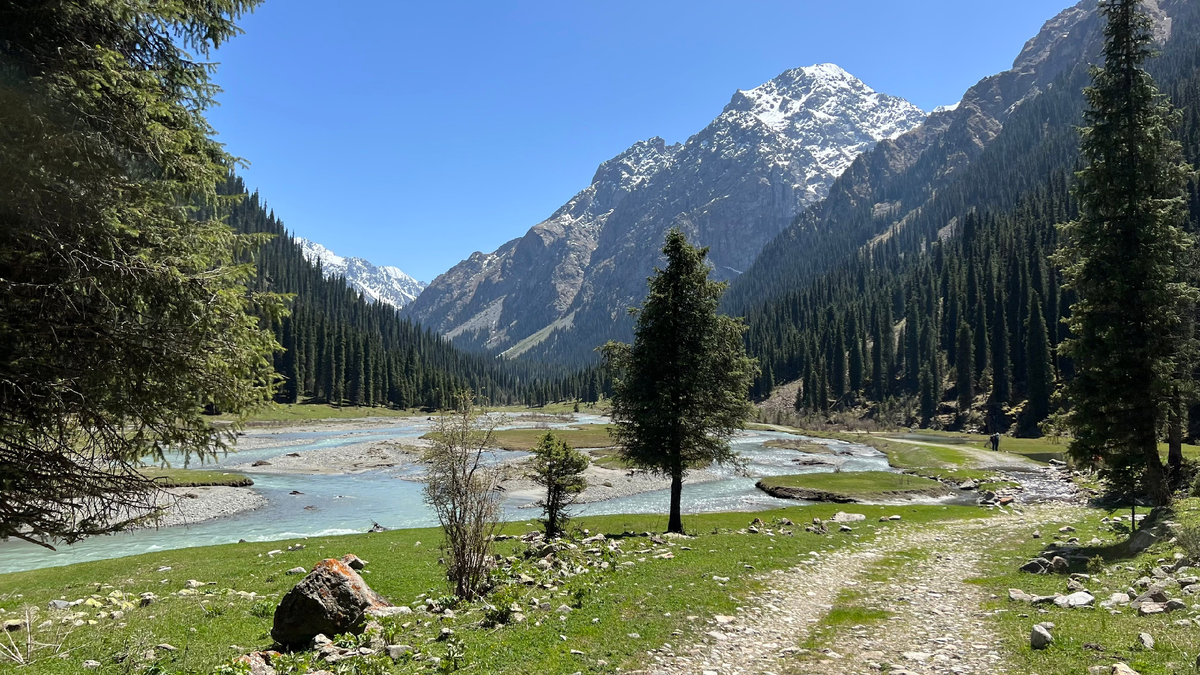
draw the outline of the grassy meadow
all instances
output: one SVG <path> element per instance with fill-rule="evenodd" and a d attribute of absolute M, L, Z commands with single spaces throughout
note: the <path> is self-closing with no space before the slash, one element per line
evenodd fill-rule
<path fill-rule="evenodd" d="M 35 627 L 48 620 L 54 625 L 33 632 L 43 642 L 64 641 L 65 657 L 52 656 L 49 650 L 19 673 L 78 674 L 85 659 L 102 663 L 95 673 L 115 675 L 136 672 L 147 651 L 154 652 L 156 673 L 206 673 L 242 653 L 271 646 L 269 632 L 274 605 L 299 578 L 285 573 L 295 566 L 311 567 L 319 559 L 353 553 L 369 561 L 364 580 L 396 604 L 417 604 L 422 597 L 446 595 L 437 529 L 420 529 L 347 536 L 183 549 L 0 576 L 0 620 L 24 617 L 24 608 L 36 607 Z M 853 506 L 869 518 L 851 533 L 814 534 L 783 524 L 783 517 L 801 523 L 830 516 L 844 506 L 818 505 L 755 513 L 727 513 L 684 517 L 695 538 L 671 541 L 669 548 L 654 545 L 642 536 L 628 536 L 622 548 L 632 553 L 610 569 L 578 576 L 555 588 L 517 586 L 510 600 L 528 606 L 534 596 L 554 607 L 573 605 L 570 612 L 530 610 L 527 622 L 500 628 L 482 628 L 479 605 L 459 612 L 456 619 L 440 619 L 418 612 L 400 632 L 404 642 L 432 655 L 444 655 L 445 645 L 431 641 L 443 625 L 452 628 L 465 647 L 463 667 L 479 673 L 610 673 L 643 665 L 648 650 L 686 641 L 707 630 L 705 620 L 715 613 L 733 614 L 745 594 L 759 588 L 753 576 L 764 571 L 789 567 L 810 551 L 828 551 L 868 539 L 883 530 L 946 519 L 986 517 L 987 513 L 975 508 L 935 506 Z M 617 535 L 663 530 L 666 517 L 658 515 L 586 517 L 573 522 L 575 528 Z M 159 598 L 147 606 L 127 608 L 118 620 L 112 617 L 114 591 L 137 604 L 140 593 L 154 593 Z M 93 598 L 103 607 L 77 607 L 62 615 L 46 610 L 49 600 Z M 754 518 L 764 520 L 774 534 L 741 534 Z M 519 535 L 535 529 L 532 523 L 511 523 L 503 531 Z M 77 609 L 85 610 L 76 627 L 58 625 Z M 396 666 L 394 672 L 422 672 L 422 661 Z M 516 554 L 520 543 L 498 542 L 498 553 Z M 875 522 L 880 516 L 902 515 L 902 522 Z M 658 550 L 670 550 L 671 560 L 653 557 Z M 19 643 L 26 631 L 8 633 Z M 188 579 L 205 584 L 189 591 Z M 18 672 L 11 661 L 0 670 Z M 304 544 L 303 550 L 287 551 L 294 544 Z"/>

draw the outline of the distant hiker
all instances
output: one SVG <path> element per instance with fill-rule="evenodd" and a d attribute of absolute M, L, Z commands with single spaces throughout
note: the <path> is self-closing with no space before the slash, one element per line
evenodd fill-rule
<path fill-rule="evenodd" d="M 1000 444 L 1000 435 L 998 432 L 991 435 L 990 440 L 991 447 L 993 451 L 998 452 Z"/>

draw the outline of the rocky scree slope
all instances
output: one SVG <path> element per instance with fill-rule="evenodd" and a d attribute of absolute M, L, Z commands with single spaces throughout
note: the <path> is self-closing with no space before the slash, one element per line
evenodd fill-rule
<path fill-rule="evenodd" d="M 394 266 L 378 266 L 362 258 L 339 256 L 321 244 L 302 238 L 295 238 L 306 260 L 315 264 L 320 264 L 326 277 L 343 277 L 349 286 L 361 292 L 366 300 L 372 303 L 381 302 L 398 308 L 403 307 L 417 298 L 427 285 L 415 279 Z"/>
<path fill-rule="evenodd" d="M 927 114 L 903 99 L 879 93 L 833 64 L 793 69 L 754 89 L 736 92 L 718 118 L 683 144 L 667 145 L 660 137 L 639 142 L 599 167 L 590 184 L 545 221 L 491 253 L 477 253 L 434 280 L 405 313 L 461 344 L 505 353 L 508 357 L 527 355 L 575 364 L 594 359 L 593 348 L 610 338 L 628 339 L 631 325 L 625 310 L 641 300 L 667 230 L 679 226 L 695 242 L 710 247 L 716 277 L 731 280 L 751 264 L 761 249 L 810 204 L 824 197 L 837 177 L 861 154 L 881 141 L 895 138 L 919 125 Z"/>
<path fill-rule="evenodd" d="M 764 248 L 754 265 L 735 281 L 726 298 L 726 311 L 740 314 L 759 302 L 803 287 L 807 282 L 853 255 L 901 235 L 914 244 L 954 234 L 955 217 L 971 207 L 1007 210 L 1023 195 L 1038 188 L 1056 171 L 1072 171 L 1083 107 L 1082 89 L 1088 82 L 1088 66 L 1099 61 L 1103 42 L 1103 18 L 1097 13 L 1097 0 L 1083 0 L 1046 22 L 1039 33 L 1027 42 L 1009 70 L 985 78 L 966 91 L 959 104 L 938 109 L 922 125 L 895 138 L 884 140 L 857 158 L 830 188 L 827 197 L 803 213 Z M 1188 50 L 1186 35 L 1200 5 L 1196 0 L 1144 0 L 1142 9 L 1153 19 L 1155 37 L 1166 53 Z"/>

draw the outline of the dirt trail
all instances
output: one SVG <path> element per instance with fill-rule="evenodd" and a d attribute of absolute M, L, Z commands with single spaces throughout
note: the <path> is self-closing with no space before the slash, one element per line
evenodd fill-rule
<path fill-rule="evenodd" d="M 920 446 L 942 448 L 954 450 L 966 455 L 972 459 L 972 468 L 987 470 L 997 470 L 1024 471 L 1041 468 L 1045 465 L 1024 456 L 1001 451 L 995 452 L 983 450 L 963 444 L 944 444 L 891 437 L 881 437 L 882 440 Z"/>
<path fill-rule="evenodd" d="M 1000 540 L 1025 535 L 1053 516 L 1062 518 L 1063 505 L 1000 515 L 981 521 L 962 521 L 926 526 L 903 527 L 872 540 L 829 554 L 807 556 L 794 568 L 762 576 L 766 591 L 748 599 L 736 616 L 712 619 L 702 642 L 673 650 L 664 647 L 646 672 L 667 675 L 709 675 L 811 673 L 832 675 L 877 673 L 887 663 L 892 675 L 949 673 L 959 675 L 1006 672 L 999 642 L 980 607 L 986 596 L 978 586 L 964 582 L 981 571 L 982 555 Z M 861 591 L 862 597 L 852 602 L 857 606 L 890 612 L 888 620 L 864 626 L 843 626 L 831 642 L 818 651 L 806 654 L 800 648 L 815 623 L 828 613 L 843 588 Z M 917 561 L 886 568 L 892 572 L 879 575 L 879 564 L 893 554 L 913 555 Z"/>

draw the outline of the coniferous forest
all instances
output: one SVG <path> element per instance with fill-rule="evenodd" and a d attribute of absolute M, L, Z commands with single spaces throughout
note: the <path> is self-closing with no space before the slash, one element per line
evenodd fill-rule
<path fill-rule="evenodd" d="M 369 303 L 339 278 L 326 278 L 320 268 L 306 260 L 282 223 L 254 193 L 232 207 L 227 221 L 239 233 L 272 235 L 253 255 L 257 271 L 251 290 L 290 295 L 288 315 L 276 320 L 268 319 L 282 348 L 272 359 L 281 381 L 276 399 L 287 403 L 309 401 L 343 405 L 441 409 L 450 405 L 456 392 L 465 389 L 475 392 L 477 399 L 490 405 L 539 405 L 568 399 L 595 403 L 611 386 L 610 380 L 599 367 L 575 371 L 551 365 L 503 360 L 485 355 L 464 352 L 434 333 L 400 316 L 397 309 L 382 303 Z M 232 177 L 224 187 L 225 194 L 238 195 L 247 192 L 241 178 Z"/>
<path fill-rule="evenodd" d="M 752 388 L 752 396 L 763 400 L 781 383 L 800 380 L 794 409 L 805 414 L 854 409 L 888 418 L 882 422 L 1015 431 L 1026 436 L 1043 434 L 1043 423 L 1067 405 L 1056 392 L 1074 373 L 1070 359 L 1059 355 L 1074 299 L 1052 257 L 1061 244 L 1059 226 L 1079 216 L 1072 188 L 1079 165 L 1078 125 L 1082 124 L 1087 68 L 1061 74 L 1053 87 L 1019 108 L 990 147 L 944 188 L 923 196 L 917 178 L 893 187 L 896 204 L 920 202 L 899 227 L 888 227 L 894 214 L 868 208 L 836 222 L 841 231 L 826 230 L 836 217 L 816 209 L 803 215 L 731 290 L 727 311 L 744 312 L 748 324 L 747 347 L 762 363 L 762 371 Z M 1200 161 L 1200 43 L 1195 40 L 1200 22 L 1194 16 L 1177 23 L 1171 42 L 1146 66 L 1181 117 L 1175 133 L 1190 164 Z M 1200 221 L 1200 196 L 1194 176 L 1188 184 L 1189 231 L 1195 232 Z M 784 289 L 773 298 L 756 304 L 748 300 L 769 288 Z M 781 260 L 802 250 L 807 252 L 792 265 Z M 1192 421 L 1189 437 L 1199 431 Z"/>

